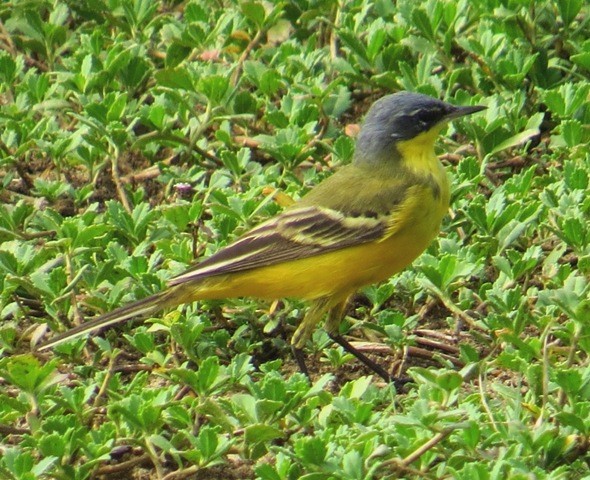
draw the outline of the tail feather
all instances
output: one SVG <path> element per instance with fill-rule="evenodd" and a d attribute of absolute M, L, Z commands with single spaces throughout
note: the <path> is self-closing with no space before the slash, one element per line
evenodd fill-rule
<path fill-rule="evenodd" d="M 56 336 L 41 344 L 37 348 L 39 351 L 48 349 L 65 342 L 92 332 L 104 327 L 111 326 L 139 316 L 147 316 L 179 302 L 170 302 L 170 290 L 165 290 L 114 310 L 73 328 Z"/>

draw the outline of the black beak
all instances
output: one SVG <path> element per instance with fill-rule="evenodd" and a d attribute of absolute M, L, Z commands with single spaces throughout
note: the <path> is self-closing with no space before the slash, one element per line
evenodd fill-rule
<path fill-rule="evenodd" d="M 474 106 L 453 106 L 453 109 L 451 110 L 445 115 L 444 120 L 449 121 L 453 119 L 468 115 L 481 111 L 488 107 L 480 105 L 476 105 Z"/>

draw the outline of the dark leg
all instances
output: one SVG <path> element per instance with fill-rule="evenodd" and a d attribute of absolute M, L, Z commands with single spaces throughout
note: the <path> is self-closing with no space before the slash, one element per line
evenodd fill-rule
<path fill-rule="evenodd" d="M 307 313 L 296 330 L 291 340 L 292 350 L 294 358 L 299 367 L 300 371 L 306 375 L 311 381 L 308 369 L 305 363 L 305 356 L 303 352 L 303 347 L 312 334 L 318 323 L 323 317 L 326 312 L 330 307 L 330 303 L 331 299 L 329 297 L 314 299 Z"/>
<path fill-rule="evenodd" d="M 292 350 L 293 356 L 300 370 L 307 378 L 311 380 L 310 377 L 309 372 L 305 363 L 305 356 L 303 350 L 294 346 L 291 346 Z"/>
<path fill-rule="evenodd" d="M 343 336 L 338 333 L 341 320 L 343 316 L 347 301 L 345 300 L 333 306 L 330 310 L 324 326 L 326 331 L 332 340 L 344 348 L 344 350 L 352 354 L 362 363 L 375 373 L 388 382 L 392 382 L 398 390 L 411 380 L 407 379 L 397 378 L 388 373 L 383 367 L 372 360 L 363 353 L 351 345 Z"/>
<path fill-rule="evenodd" d="M 343 347 L 343 349 L 355 356 L 357 359 L 371 370 L 388 382 L 392 382 L 398 390 L 411 381 L 409 378 L 398 378 L 391 375 L 381 366 L 351 345 L 342 335 L 336 334 L 328 333 L 331 339 L 338 344 Z"/>

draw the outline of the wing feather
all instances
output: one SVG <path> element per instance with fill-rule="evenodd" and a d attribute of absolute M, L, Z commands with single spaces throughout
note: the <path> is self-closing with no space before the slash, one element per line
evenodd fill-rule
<path fill-rule="evenodd" d="M 391 229 L 391 218 L 387 216 L 379 217 L 348 216 L 335 210 L 314 206 L 290 209 L 260 225 L 218 252 L 170 281 L 173 285 L 210 276 L 241 272 L 256 268 L 312 256 L 372 241 L 377 241 L 388 235 Z"/>

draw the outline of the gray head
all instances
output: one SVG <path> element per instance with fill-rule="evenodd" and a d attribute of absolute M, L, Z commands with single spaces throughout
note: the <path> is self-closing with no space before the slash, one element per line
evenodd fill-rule
<path fill-rule="evenodd" d="M 483 106 L 455 106 L 426 95 L 403 91 L 383 97 L 375 102 L 368 111 L 357 140 L 356 153 L 357 160 L 370 159 L 376 155 L 395 151 L 395 144 L 400 141 L 407 141 L 440 125 L 455 118 L 477 112 L 487 108 Z"/>

